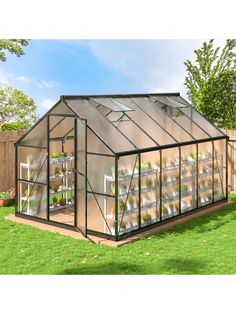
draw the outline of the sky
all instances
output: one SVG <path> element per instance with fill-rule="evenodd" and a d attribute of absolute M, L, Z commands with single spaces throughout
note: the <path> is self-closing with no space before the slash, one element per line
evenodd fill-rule
<path fill-rule="evenodd" d="M 0 62 L 0 82 L 22 90 L 36 102 L 40 116 L 59 100 L 60 95 L 77 94 L 141 93 L 162 92 L 180 92 L 183 97 L 187 98 L 184 82 L 186 74 L 184 63 L 187 59 L 195 61 L 194 49 L 200 48 L 204 40 L 174 40 L 31 40 L 29 45 L 25 49 L 25 55 L 19 58 L 7 53 L 7 62 Z"/>

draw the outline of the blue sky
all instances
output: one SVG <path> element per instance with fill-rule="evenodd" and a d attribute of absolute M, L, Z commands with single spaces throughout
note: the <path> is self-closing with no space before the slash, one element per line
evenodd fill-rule
<path fill-rule="evenodd" d="M 194 60 L 193 50 L 201 46 L 203 40 L 32 40 L 25 50 L 25 55 L 20 58 L 9 54 L 6 63 L 0 62 L 0 82 L 22 90 L 36 101 L 40 116 L 64 94 L 90 94 L 113 93 L 171 92 L 179 92 L 186 98 L 186 91 L 184 85 L 184 79 L 186 74 L 183 62 L 187 59 Z"/>

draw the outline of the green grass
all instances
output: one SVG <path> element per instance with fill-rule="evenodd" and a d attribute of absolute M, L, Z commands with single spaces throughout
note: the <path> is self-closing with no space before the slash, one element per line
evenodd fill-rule
<path fill-rule="evenodd" d="M 13 212 L 13 208 L 0 208 L 0 274 L 7 274 L 236 274 L 236 195 L 229 197 L 234 203 L 225 207 L 217 212 L 200 217 L 161 233 L 118 248 L 111 248 L 74 239 L 5 220 L 4 217 Z"/>

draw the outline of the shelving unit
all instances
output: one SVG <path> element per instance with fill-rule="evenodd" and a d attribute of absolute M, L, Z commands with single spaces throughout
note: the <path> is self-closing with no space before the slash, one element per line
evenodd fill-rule
<path fill-rule="evenodd" d="M 73 204 L 73 200 L 72 196 L 74 191 L 74 187 L 73 182 L 74 172 L 72 171 L 73 167 L 74 157 L 66 157 L 64 158 L 50 158 L 50 168 L 55 165 L 59 165 L 62 167 L 60 168 L 65 168 L 65 173 L 62 175 L 54 176 L 56 175 L 50 175 L 49 180 L 51 186 L 51 182 L 63 181 L 62 182 L 62 184 L 59 189 L 55 193 L 51 188 L 49 193 L 50 195 L 50 212 L 59 211 L 63 209 L 69 208 L 74 205 Z M 66 204 L 65 205 L 61 205 L 53 206 L 51 200 L 51 198 L 57 195 L 60 194 L 66 200 Z"/>
<path fill-rule="evenodd" d="M 213 169 L 209 166 L 205 172 L 201 172 L 201 164 L 205 165 L 208 162 L 212 162 L 212 156 L 198 158 L 199 167 L 200 171 L 197 176 L 197 166 L 196 159 L 192 159 L 181 163 L 182 170 L 188 168 L 184 176 L 181 170 L 181 188 L 184 183 L 186 185 L 187 191 L 181 191 L 181 214 L 196 208 L 197 198 L 197 184 L 196 180 L 198 176 L 198 184 L 199 206 L 203 206 L 212 202 L 213 192 L 212 190 L 213 186 L 212 181 Z M 174 192 L 173 187 L 179 183 L 179 179 L 174 179 L 168 176 L 168 181 L 164 183 L 163 180 L 163 175 L 167 174 L 171 171 L 176 171 L 176 175 L 175 176 L 179 175 L 177 172 L 179 169 L 179 164 L 176 163 L 162 168 L 162 220 L 175 216 L 179 214 L 179 209 L 174 206 L 171 208 L 167 206 L 177 201 L 179 207 L 179 190 Z M 141 214 L 150 212 L 150 209 L 156 208 L 155 217 L 152 216 L 150 220 L 141 222 L 142 226 L 145 226 L 151 224 L 160 220 L 160 214 L 159 209 L 160 205 L 159 188 L 160 168 L 154 168 L 145 170 L 141 170 L 141 179 L 151 175 L 155 175 L 155 185 L 148 187 L 142 186 L 141 191 L 141 198 L 147 193 L 155 193 L 148 204 L 142 203 L 141 208 Z M 125 210 L 118 210 L 118 221 L 122 218 L 127 221 L 127 228 L 120 228 L 121 233 L 130 231 L 139 226 L 135 224 L 132 215 L 139 213 L 139 207 L 135 206 L 131 208 L 128 205 Z M 119 190 L 118 196 L 118 200 L 126 200 L 127 197 L 136 196 L 139 194 L 138 185 L 137 181 L 135 189 L 129 191 Z M 104 197 L 104 203 L 103 212 L 106 219 L 111 222 L 110 228 L 112 229 L 112 233 L 114 234 L 114 229 L 111 224 L 114 223 L 115 216 L 109 212 L 106 195 Z M 134 172 L 118 176 L 118 185 L 123 181 L 137 180 L 140 177 L 136 168 Z M 108 184 L 114 184 L 115 180 L 113 176 L 104 175 L 104 194 L 109 195 L 110 189 Z M 214 158 L 217 163 L 217 170 L 221 178 L 223 175 L 223 156 L 221 155 Z M 201 187 L 200 181 L 209 177 L 210 177 L 211 183 Z M 222 184 L 219 182 L 214 184 L 214 189 L 218 189 Z M 107 232 L 107 225 L 104 221 L 104 232 Z M 210 193 L 211 198 L 207 199 L 204 195 Z"/>

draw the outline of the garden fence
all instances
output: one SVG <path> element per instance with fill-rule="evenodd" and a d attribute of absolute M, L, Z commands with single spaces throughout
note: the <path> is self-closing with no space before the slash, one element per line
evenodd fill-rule
<path fill-rule="evenodd" d="M 24 130 L 20 130 L 18 131 L 12 131 L 0 132 L 0 191 L 5 191 L 9 189 L 10 188 L 15 187 L 15 152 L 14 143 L 23 135 L 25 131 Z"/>
<path fill-rule="evenodd" d="M 229 191 L 235 191 L 236 193 L 236 130 L 224 130 L 224 131 L 230 138 L 228 148 L 228 181 Z"/>
<path fill-rule="evenodd" d="M 4 191 L 15 186 L 15 152 L 14 143 L 24 134 L 25 130 L 18 131 L 14 131 L 0 132 L 0 191 Z M 228 149 L 228 175 L 229 191 L 236 191 L 236 130 L 223 130 L 230 138 Z"/>

